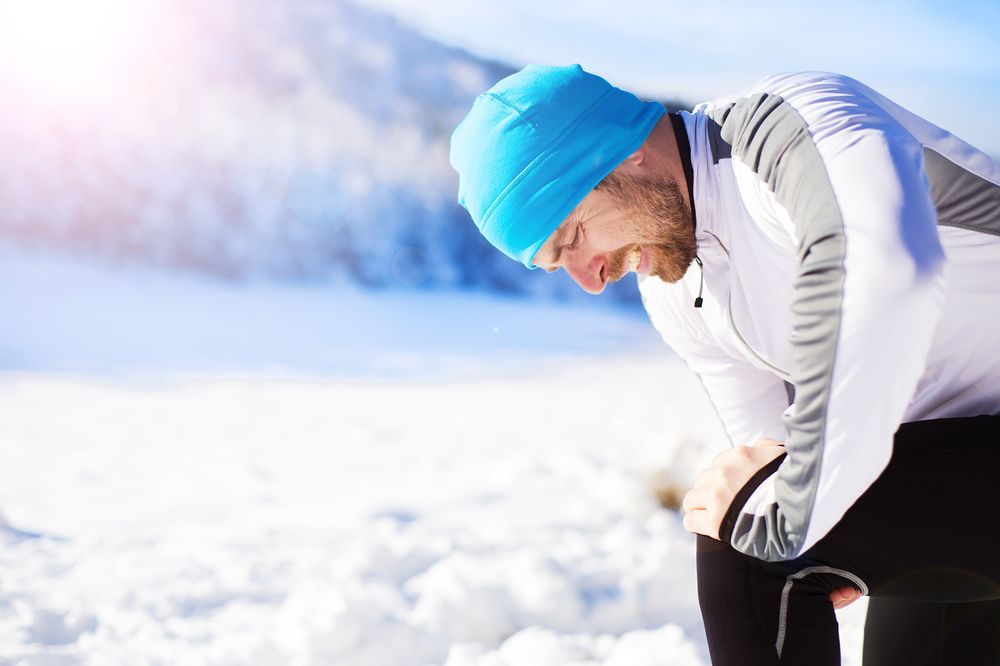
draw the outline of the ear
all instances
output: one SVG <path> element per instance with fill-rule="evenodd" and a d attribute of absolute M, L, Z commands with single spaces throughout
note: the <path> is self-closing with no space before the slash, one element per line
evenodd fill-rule
<path fill-rule="evenodd" d="M 643 164 L 646 157 L 646 151 L 643 145 L 641 146 L 618 165 L 613 171 L 625 176 L 637 176 L 641 174 L 644 168 Z"/>
<path fill-rule="evenodd" d="M 645 158 L 645 153 L 644 146 L 640 146 L 637 150 L 627 157 L 622 163 L 633 166 L 638 166 L 642 164 Z"/>

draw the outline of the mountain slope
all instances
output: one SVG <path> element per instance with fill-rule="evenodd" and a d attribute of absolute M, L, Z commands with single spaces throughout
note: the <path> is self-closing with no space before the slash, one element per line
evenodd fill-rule
<path fill-rule="evenodd" d="M 341 0 L 274 3 L 263 0 L 169 3 L 163 0 L 144 13 L 134 12 L 125 28 L 131 37 L 98 72 L 71 67 L 34 69 L 31 48 L 4 55 L 0 78 L 5 113 L 0 118 L 0 223 L 0 234 L 21 244 L 42 245 L 113 259 L 188 268 L 238 278 L 339 279 L 371 286 L 479 287 L 502 291 L 531 291 L 563 296 L 572 292 L 566 279 L 539 278 L 488 247 L 455 201 L 457 179 L 447 160 L 449 134 L 477 94 L 513 69 L 431 41 L 387 16 Z M 618 296 L 635 297 L 631 285 Z"/>

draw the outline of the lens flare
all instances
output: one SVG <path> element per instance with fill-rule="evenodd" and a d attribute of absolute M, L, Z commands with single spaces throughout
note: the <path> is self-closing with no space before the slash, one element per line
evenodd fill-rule
<path fill-rule="evenodd" d="M 0 0 L 0 52 L 2 72 L 24 88 L 53 95 L 76 96 L 87 93 L 96 93 L 116 79 L 129 59 L 141 56 L 141 42 L 143 35 L 142 9 L 145 3 L 139 0 Z"/>

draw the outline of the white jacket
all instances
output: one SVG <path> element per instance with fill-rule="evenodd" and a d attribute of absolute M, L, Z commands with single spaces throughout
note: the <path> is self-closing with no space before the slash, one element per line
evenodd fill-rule
<path fill-rule="evenodd" d="M 823 537 L 886 467 L 892 452 L 893 434 L 901 422 L 942 417 L 1000 413 L 1000 166 L 980 151 L 848 77 L 824 73 L 794 73 L 766 78 L 735 99 L 709 101 L 682 115 L 690 147 L 699 260 L 678 284 L 640 277 L 644 305 L 663 338 L 701 379 L 734 444 L 749 444 L 764 436 L 785 442 L 788 455 L 777 471 L 753 491 L 725 536 L 740 551 L 767 560 L 793 559 Z M 692 305 L 704 278 L 704 307 Z"/>

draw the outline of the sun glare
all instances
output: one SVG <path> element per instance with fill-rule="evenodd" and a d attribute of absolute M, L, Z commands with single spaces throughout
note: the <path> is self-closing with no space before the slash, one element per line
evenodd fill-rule
<path fill-rule="evenodd" d="M 32 89 L 55 93 L 77 94 L 113 79 L 122 65 L 138 55 L 142 23 L 138 10 L 144 3 L 140 0 L 0 0 L 0 54 L 4 71 Z"/>

